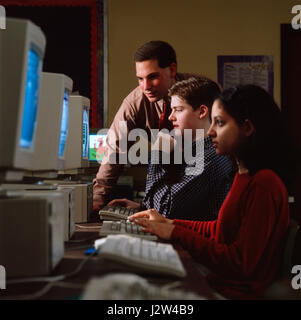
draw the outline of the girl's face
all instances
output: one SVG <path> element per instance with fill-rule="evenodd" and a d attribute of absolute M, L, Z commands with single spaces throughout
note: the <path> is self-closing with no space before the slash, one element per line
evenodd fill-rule
<path fill-rule="evenodd" d="M 216 148 L 216 153 L 222 155 L 231 155 L 235 157 L 240 146 L 245 141 L 247 136 L 251 134 L 249 125 L 248 121 L 242 125 L 238 125 L 234 118 L 230 114 L 226 112 L 221 101 L 218 99 L 214 101 L 212 108 L 212 123 L 208 131 L 208 134 L 212 139 L 213 146 Z"/>

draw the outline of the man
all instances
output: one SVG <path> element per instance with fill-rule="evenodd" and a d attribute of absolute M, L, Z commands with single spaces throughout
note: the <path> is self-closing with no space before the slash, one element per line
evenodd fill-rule
<path fill-rule="evenodd" d="M 206 133 L 211 125 L 210 116 L 213 101 L 221 91 L 216 83 L 208 79 L 192 77 L 186 80 L 175 83 L 168 92 L 171 97 L 171 107 L 172 111 L 169 117 L 175 131 L 175 140 L 183 139 L 183 143 L 178 144 L 181 152 L 183 152 L 183 144 L 192 145 L 192 153 L 187 157 L 182 154 L 185 161 L 181 164 L 174 164 L 150 163 L 148 167 L 148 175 L 146 185 L 145 196 L 141 205 L 125 199 L 118 199 L 111 201 L 108 205 L 120 205 L 140 210 L 155 209 L 166 217 L 172 219 L 201 220 L 213 220 L 217 218 L 218 212 L 231 186 L 231 166 L 229 160 L 224 156 L 217 155 L 210 139 Z M 190 131 L 192 140 L 185 139 L 185 132 Z M 198 137 L 197 132 L 202 130 L 205 134 Z M 176 144 L 174 151 L 178 149 Z M 203 148 L 199 148 L 202 144 Z"/>
<path fill-rule="evenodd" d="M 177 63 L 175 51 L 168 43 L 161 41 L 150 41 L 140 47 L 135 54 L 134 59 L 136 66 L 136 74 L 139 84 L 124 100 L 114 119 L 110 129 L 116 133 L 116 141 L 107 141 L 108 149 L 114 144 L 119 144 L 119 123 L 126 120 L 128 131 L 136 128 L 140 128 L 146 130 L 149 139 L 151 139 L 151 129 L 162 128 L 172 129 L 171 123 L 167 120 L 170 113 L 170 102 L 168 98 L 168 89 L 176 82 L 191 77 L 191 74 L 181 74 L 177 73 Z M 110 195 L 115 185 L 117 180 L 123 169 L 123 165 L 119 164 L 114 164 L 106 163 L 101 165 L 97 174 L 93 182 L 93 209 L 96 211 L 103 207 L 110 199 Z M 129 149 L 131 145 L 129 142 L 126 147 Z"/>

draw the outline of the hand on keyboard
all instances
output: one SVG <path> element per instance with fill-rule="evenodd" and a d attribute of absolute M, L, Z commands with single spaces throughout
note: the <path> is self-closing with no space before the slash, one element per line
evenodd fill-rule
<path fill-rule="evenodd" d="M 101 227 L 99 234 L 101 236 L 106 236 L 112 234 L 124 234 L 149 240 L 157 240 L 157 236 L 150 233 L 145 232 L 142 230 L 143 228 L 134 223 L 127 221 L 104 221 Z"/>
<path fill-rule="evenodd" d="M 99 211 L 99 215 L 101 220 L 127 220 L 129 216 L 137 212 L 137 210 L 123 207 L 111 206 L 106 206 L 100 210 Z"/>
<path fill-rule="evenodd" d="M 141 219 L 139 218 L 149 219 L 147 220 L 163 223 L 168 223 L 172 224 L 172 221 L 174 220 L 168 219 L 163 216 L 158 212 L 154 209 L 150 209 L 148 210 L 142 211 L 132 214 L 134 215 L 129 216 L 129 220 L 132 221 L 134 221 L 134 219 Z"/>
<path fill-rule="evenodd" d="M 157 222 L 152 221 L 145 219 L 131 219 L 131 221 L 132 221 L 142 227 L 143 227 L 142 231 L 157 235 L 160 238 L 166 240 L 170 240 L 171 238 L 172 232 L 175 226 L 174 224 Z"/>
<path fill-rule="evenodd" d="M 109 235 L 105 240 L 103 239 L 96 240 L 94 245 L 97 250 L 99 256 L 107 259 L 122 263 L 140 271 L 152 274 L 156 273 L 159 274 L 171 275 L 179 277 L 186 277 L 186 272 L 178 255 L 178 254 L 170 244 L 157 243 L 139 238 L 123 235 Z"/>
<path fill-rule="evenodd" d="M 140 208 L 140 204 L 136 202 L 126 199 L 115 199 L 111 201 L 106 205 L 111 206 L 118 206 L 125 207 L 131 209 L 139 210 Z"/>

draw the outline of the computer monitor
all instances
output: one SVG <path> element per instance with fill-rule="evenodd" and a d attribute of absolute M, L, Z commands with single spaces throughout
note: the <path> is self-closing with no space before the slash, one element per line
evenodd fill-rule
<path fill-rule="evenodd" d="M 0 155 L 0 170 L 15 169 L 30 170 L 34 169 L 34 160 L 38 155 L 35 148 L 37 115 L 39 107 L 38 103 L 41 75 L 46 43 L 46 39 L 44 34 L 39 27 L 28 20 L 22 19 L 6 18 L 6 30 L 0 30 Z"/>
<path fill-rule="evenodd" d="M 85 97 L 77 95 L 70 95 L 69 108 L 69 116 L 68 139 L 66 144 L 65 169 L 66 170 L 88 167 L 89 165 L 89 146 L 88 142 L 89 138 L 89 118 L 90 100 Z"/>
<path fill-rule="evenodd" d="M 105 154 L 106 147 L 107 131 L 108 130 L 97 128 L 90 128 L 89 139 L 89 158 L 90 166 L 99 166 L 101 163 Z"/>
<path fill-rule="evenodd" d="M 65 147 L 68 134 L 69 104 L 69 100 L 73 85 L 73 80 L 64 74 L 43 72 L 42 77 L 39 104 L 39 108 L 37 126 L 36 149 L 38 155 L 35 159 L 35 163 L 34 170 L 43 171 L 59 170 L 64 168 L 65 154 Z"/>

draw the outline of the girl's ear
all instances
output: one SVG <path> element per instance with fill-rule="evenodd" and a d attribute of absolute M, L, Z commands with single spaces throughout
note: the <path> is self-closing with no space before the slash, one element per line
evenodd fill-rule
<path fill-rule="evenodd" d="M 247 137 L 252 135 L 255 131 L 255 128 L 252 122 L 248 119 L 247 118 L 244 122 L 243 126 L 244 128 L 245 134 Z"/>

